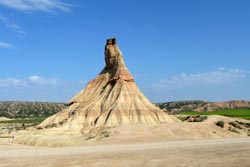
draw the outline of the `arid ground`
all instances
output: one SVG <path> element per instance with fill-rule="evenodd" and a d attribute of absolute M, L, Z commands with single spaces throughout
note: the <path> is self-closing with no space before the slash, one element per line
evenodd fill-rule
<path fill-rule="evenodd" d="M 190 167 L 246 167 L 250 167 L 250 154 L 249 121 L 241 119 L 236 119 L 219 116 L 209 116 L 207 120 L 200 122 L 188 123 L 190 122 L 171 123 L 151 125 L 121 126 L 103 129 L 97 129 L 86 136 L 78 134 L 62 133 L 58 133 L 56 128 L 49 130 L 30 130 L 13 132 L 8 135 L 15 135 L 15 140 L 0 138 L 0 166 L 3 167 L 66 167 L 97 166 L 101 167 L 134 166 L 143 167 L 147 166 Z M 219 120 L 223 120 L 225 123 L 224 129 L 214 124 Z M 230 123 L 234 121 L 235 131 L 232 131 Z"/>
<path fill-rule="evenodd" d="M 224 167 L 228 166 L 233 167 L 250 167 L 250 138 L 232 138 L 230 139 L 219 139 L 174 141 L 128 144 L 117 144 L 97 145 L 73 147 L 50 148 L 46 147 L 31 147 L 19 145 L 5 144 L 6 145 L 0 144 L 0 161 L 1 167 L 27 167 L 31 166 L 42 167 L 70 167 L 93 166 L 99 167 L 136 166 L 140 167 L 143 166 L 159 166 L 182 167 L 186 166 L 199 167 L 203 166 L 208 167 Z"/>

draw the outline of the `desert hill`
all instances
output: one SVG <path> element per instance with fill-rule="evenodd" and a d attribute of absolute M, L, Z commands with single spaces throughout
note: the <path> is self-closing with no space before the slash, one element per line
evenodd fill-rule
<path fill-rule="evenodd" d="M 42 102 L 30 102 L 10 101 L 4 101 L 0 102 L 0 117 L 15 118 L 22 118 L 43 117 L 47 117 L 52 115 L 66 108 L 67 107 L 64 103 Z M 213 111 L 227 109 L 239 109 L 243 108 L 246 109 L 250 109 L 250 102 L 248 101 L 241 100 L 237 100 L 222 102 L 210 102 L 199 100 L 195 100 L 197 101 L 179 101 L 160 103 L 156 103 L 157 106 L 169 113 L 174 114 L 181 113 L 179 112 L 186 111 L 195 111 L 199 112 L 206 111 Z"/>
<path fill-rule="evenodd" d="M 52 115 L 60 111 L 66 107 L 63 103 L 41 102 L 25 102 L 13 101 L 10 101 L 6 102 L 0 102 L 0 117 L 15 118 L 23 118 L 42 117 L 47 117 Z"/>
<path fill-rule="evenodd" d="M 136 85 L 132 76 L 127 68 L 123 59 L 123 56 L 118 46 L 115 38 L 107 40 L 104 51 L 106 65 L 96 78 L 89 82 L 84 89 L 77 94 L 68 102 L 68 106 L 67 108 L 48 118 L 40 124 L 40 128 L 49 128 L 56 127 L 62 130 L 70 130 L 83 132 L 96 127 L 142 124 L 157 124 L 165 122 L 180 122 L 177 118 L 167 114 L 151 103 L 143 94 Z"/>
<path fill-rule="evenodd" d="M 100 73 L 92 80 L 88 83 L 84 89 L 77 94 L 67 103 L 67 107 L 46 119 L 40 125 L 33 127 L 25 127 L 21 130 L 11 129 L 2 129 L 2 134 L 14 136 L 14 143 L 38 146 L 66 146 L 90 144 L 103 144 L 107 143 L 120 144 L 143 142 L 160 142 L 170 140 L 201 139 L 244 137 L 250 136 L 250 121 L 240 118 L 232 118 L 213 115 L 204 117 L 198 121 L 193 121 L 187 120 L 182 122 L 176 115 L 170 115 L 154 105 L 146 98 L 136 85 L 132 76 L 126 66 L 121 52 L 117 45 L 115 38 L 107 40 L 104 51 L 106 65 Z M 221 103 L 211 103 L 203 101 L 194 101 L 192 102 L 173 103 L 165 106 L 174 110 L 188 110 L 190 109 L 199 111 L 201 109 L 208 111 L 220 108 L 230 108 L 236 107 L 245 108 L 248 102 L 242 101 L 237 101 Z"/>
<path fill-rule="evenodd" d="M 206 112 L 219 110 L 234 109 L 250 109 L 250 101 L 238 100 L 229 101 L 223 102 L 214 102 L 200 101 L 196 100 L 198 101 L 178 101 L 174 102 L 158 103 L 156 105 L 168 112 L 173 114 L 177 114 L 183 111 L 194 111 L 201 112 L 206 111 Z"/>

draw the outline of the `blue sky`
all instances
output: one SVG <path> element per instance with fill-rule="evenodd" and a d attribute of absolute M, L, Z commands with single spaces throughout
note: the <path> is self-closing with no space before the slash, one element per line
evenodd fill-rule
<path fill-rule="evenodd" d="M 105 65 L 104 58 L 104 46 L 107 38 L 115 36 L 118 40 L 118 44 L 123 53 L 125 61 L 137 84 L 144 94 L 153 102 L 160 102 L 182 100 L 197 100 L 220 101 L 239 99 L 250 100 L 250 18 L 250 1 L 246 0 L 239 1 L 235 0 L 160 0 L 156 1 L 150 0 L 143 1 L 139 0 L 113 0 L 107 1 L 95 0 L 0 0 L 0 100 L 41 101 L 67 102 L 73 95 L 85 87 L 86 83 L 95 77 Z"/>

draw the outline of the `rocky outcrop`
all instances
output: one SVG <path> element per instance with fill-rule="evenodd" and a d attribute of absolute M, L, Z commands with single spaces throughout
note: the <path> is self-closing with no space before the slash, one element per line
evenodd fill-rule
<path fill-rule="evenodd" d="M 86 129 L 96 127 L 139 124 L 155 124 L 165 122 L 179 122 L 179 120 L 172 116 L 168 115 L 150 102 L 141 92 L 136 85 L 132 76 L 126 66 L 121 52 L 117 45 L 116 39 L 112 38 L 107 40 L 105 47 L 105 59 L 106 65 L 99 75 L 93 80 L 88 83 L 86 87 L 68 102 L 69 106 L 64 110 L 48 118 L 40 124 L 40 128 L 52 127 L 55 126 L 62 129 L 69 130 L 79 130 L 83 132 Z"/>
<path fill-rule="evenodd" d="M 60 111 L 66 107 L 63 103 L 59 103 L 43 102 L 28 102 L 10 101 L 3 101 L 5 102 L 0 102 L 0 117 L 2 116 L 10 118 L 24 118 L 43 117 L 47 117 L 52 115 Z"/>
<path fill-rule="evenodd" d="M 155 104 L 166 111 L 170 113 L 175 114 L 179 113 L 183 111 L 194 111 L 201 112 L 206 111 L 206 112 L 219 110 L 230 109 L 250 109 L 250 101 L 238 100 L 233 100 L 235 101 L 217 102 L 198 101 L 183 101 L 171 102 L 161 103 Z"/>

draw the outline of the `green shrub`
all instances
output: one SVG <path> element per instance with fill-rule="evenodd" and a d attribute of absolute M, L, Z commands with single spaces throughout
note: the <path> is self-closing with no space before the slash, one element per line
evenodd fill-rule
<path fill-rule="evenodd" d="M 187 122 L 202 122 L 207 119 L 207 116 L 204 116 L 199 115 L 195 116 L 188 116 L 187 118 Z"/>
<path fill-rule="evenodd" d="M 215 124 L 218 126 L 222 128 L 224 128 L 224 121 L 219 121 Z"/>
<path fill-rule="evenodd" d="M 177 117 L 178 119 L 182 121 L 186 121 L 189 117 Z"/>
<path fill-rule="evenodd" d="M 234 121 L 241 125 L 245 127 L 246 128 L 250 128 L 250 123 L 241 122 L 239 121 Z"/>
<path fill-rule="evenodd" d="M 238 129 L 242 129 L 242 127 L 236 122 L 231 122 L 228 124 Z"/>
<path fill-rule="evenodd" d="M 234 128 L 229 131 L 240 134 L 240 132 Z"/>
<path fill-rule="evenodd" d="M 207 119 L 207 116 L 202 116 L 198 115 L 200 116 L 196 117 L 195 122 L 202 122 Z"/>

